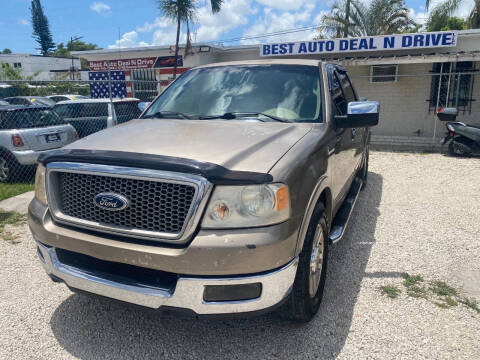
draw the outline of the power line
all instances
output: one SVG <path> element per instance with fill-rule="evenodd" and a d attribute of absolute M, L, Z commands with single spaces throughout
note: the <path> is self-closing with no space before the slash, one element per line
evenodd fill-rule
<path fill-rule="evenodd" d="M 249 36 L 240 37 L 227 39 L 222 39 L 213 41 L 205 42 L 208 43 L 221 43 L 234 42 L 244 40 L 248 40 L 261 38 L 281 35 L 293 33 L 306 31 L 313 30 L 319 27 L 321 25 L 314 25 L 312 26 L 298 28 L 282 30 L 274 32 L 267 33 Z"/>

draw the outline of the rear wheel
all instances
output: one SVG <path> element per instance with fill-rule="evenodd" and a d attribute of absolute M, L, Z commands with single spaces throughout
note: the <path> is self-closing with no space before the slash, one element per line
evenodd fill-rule
<path fill-rule="evenodd" d="M 298 322 L 307 322 L 311 320 L 317 312 L 321 303 L 325 282 L 327 266 L 328 250 L 328 239 L 327 220 L 323 204 L 318 204 L 311 219 L 302 251 L 299 256 L 299 262 L 292 292 L 289 298 L 282 308 L 282 316 Z"/>
<path fill-rule="evenodd" d="M 463 147 L 454 141 L 451 141 L 448 147 L 448 151 L 450 155 L 455 156 L 460 156 L 460 157 L 469 155 L 468 153 L 464 151 Z"/>
<path fill-rule="evenodd" d="M 4 155 L 0 155 L 0 181 L 1 183 L 5 183 L 11 181 L 12 177 L 12 173 L 13 169 L 12 168 L 12 164 Z"/>

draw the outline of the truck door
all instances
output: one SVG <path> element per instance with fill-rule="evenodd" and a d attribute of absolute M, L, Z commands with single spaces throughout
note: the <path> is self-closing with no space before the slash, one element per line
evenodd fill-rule
<path fill-rule="evenodd" d="M 357 170 L 361 165 L 363 150 L 363 142 L 366 132 L 366 128 L 356 128 L 348 130 L 351 136 L 351 140 L 350 144 L 352 152 L 354 170 Z M 347 103 L 351 102 L 358 101 L 356 93 L 348 75 L 345 71 L 339 72 L 338 70 L 336 73 L 341 84 Z"/>
<path fill-rule="evenodd" d="M 352 133 L 350 129 L 335 128 L 336 137 L 334 146 L 331 149 L 331 153 L 333 168 L 332 194 L 337 204 L 345 196 L 349 186 L 354 166 L 354 150 L 352 142 Z M 332 102 L 332 116 L 339 115 L 346 115 L 348 103 L 343 90 L 340 79 L 333 65 L 327 65 L 330 91 Z"/>

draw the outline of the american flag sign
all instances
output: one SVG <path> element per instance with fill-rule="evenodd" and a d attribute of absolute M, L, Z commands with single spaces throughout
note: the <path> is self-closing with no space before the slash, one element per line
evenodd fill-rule
<path fill-rule="evenodd" d="M 97 72 L 89 71 L 90 89 L 90 94 L 91 98 L 110 98 L 109 89 L 109 84 L 108 82 L 109 78 L 108 71 L 101 71 Z M 125 71 L 111 71 L 111 80 L 112 98 L 123 98 L 127 96 L 127 92 L 125 80 Z"/>

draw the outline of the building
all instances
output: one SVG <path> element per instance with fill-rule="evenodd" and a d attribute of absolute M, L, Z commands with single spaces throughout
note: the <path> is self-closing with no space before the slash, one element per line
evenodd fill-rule
<path fill-rule="evenodd" d="M 263 56 L 282 56 L 326 60 L 341 64 L 348 69 L 360 97 L 379 101 L 381 105 L 380 124 L 373 129 L 373 142 L 377 148 L 430 150 L 439 148 L 439 138 L 444 136 L 444 125 L 437 120 L 435 114 L 438 108 L 453 106 L 459 109 L 459 121 L 480 125 L 480 82 L 476 77 L 480 64 L 480 30 L 474 30 L 444 32 L 327 40 L 230 47 L 196 44 L 186 57 L 184 48 L 180 49 L 179 68 L 180 73 L 192 67 L 208 63 L 225 61 L 257 59 Z M 92 72 L 113 70 L 124 71 L 128 96 L 140 97 L 148 101 L 157 91 L 166 87 L 171 79 L 174 60 L 172 48 L 165 46 L 122 49 L 94 50 L 75 54 L 87 59 Z M 136 79 L 153 82 L 135 83 Z"/>
<path fill-rule="evenodd" d="M 31 78 L 35 80 L 42 81 L 72 79 L 72 74 L 71 70 L 72 66 L 72 58 L 63 58 L 51 56 L 45 56 L 26 54 L 0 54 L 0 63 L 7 64 L 13 68 L 21 70 L 21 74 L 26 78 Z M 75 70 L 75 79 L 79 79 L 81 75 L 78 70 L 81 68 L 80 59 L 73 59 L 73 65 Z"/>

